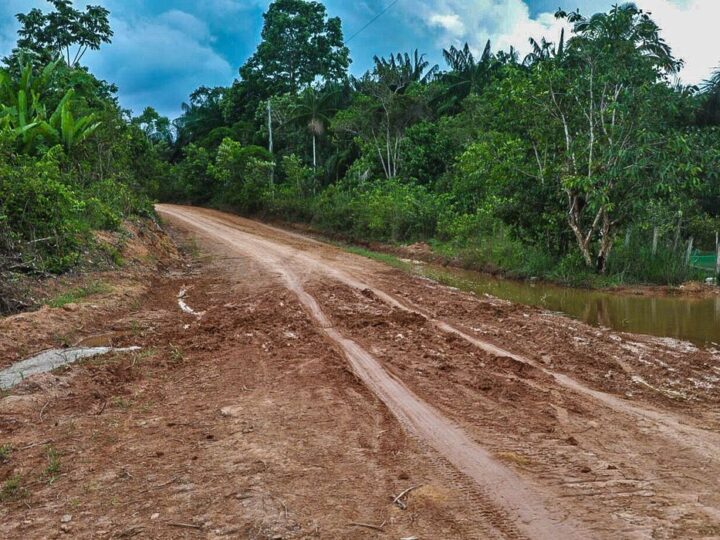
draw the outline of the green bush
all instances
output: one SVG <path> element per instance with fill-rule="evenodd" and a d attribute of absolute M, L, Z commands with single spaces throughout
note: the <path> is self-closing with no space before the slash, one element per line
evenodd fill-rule
<path fill-rule="evenodd" d="M 4 247 L 20 253 L 39 270 L 61 271 L 66 269 L 77 260 L 80 237 L 88 228 L 82 217 L 85 205 L 80 196 L 64 183 L 57 161 L 50 157 L 37 161 L 27 157 L 8 159 L 7 154 L 0 164 L 0 214 L 3 224 L 12 234 L 11 244 Z"/>
<path fill-rule="evenodd" d="M 443 207 L 448 204 L 447 196 L 434 194 L 424 187 L 394 179 L 360 183 L 357 187 L 342 183 L 328 187 L 319 197 L 315 206 L 315 223 L 323 229 L 343 233 L 357 239 L 389 240 L 396 242 L 429 238 L 435 233 L 439 216 Z"/>
<path fill-rule="evenodd" d="M 270 153 L 263 148 L 255 146 L 245 146 L 226 137 L 220 145 L 214 162 L 208 166 L 208 172 L 217 184 L 215 201 L 221 204 L 228 205 L 243 212 L 255 213 L 264 209 L 271 189 L 271 176 L 274 166 Z"/>

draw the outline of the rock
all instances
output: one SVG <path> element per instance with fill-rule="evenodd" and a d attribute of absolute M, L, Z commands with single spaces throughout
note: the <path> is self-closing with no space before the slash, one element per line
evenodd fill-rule
<path fill-rule="evenodd" d="M 63 304 L 62 308 L 64 311 L 71 312 L 75 312 L 79 310 L 79 305 L 75 303 L 69 303 L 64 305 Z"/>
<path fill-rule="evenodd" d="M 240 416 L 241 410 L 241 408 L 236 406 L 228 406 L 221 408 L 220 412 L 222 416 L 227 417 L 236 417 Z"/>
<path fill-rule="evenodd" d="M 151 520 L 155 520 L 159 518 L 160 514 L 158 513 L 153 513 L 150 518 Z"/>
<path fill-rule="evenodd" d="M 63 523 L 68 523 L 72 521 L 72 515 L 68 514 L 66 514 L 62 516 L 61 521 Z"/>

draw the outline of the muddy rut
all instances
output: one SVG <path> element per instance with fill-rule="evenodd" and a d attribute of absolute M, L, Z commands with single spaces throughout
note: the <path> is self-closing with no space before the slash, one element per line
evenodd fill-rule
<path fill-rule="evenodd" d="M 542 496 L 495 459 L 457 426 L 407 388 L 401 381 L 391 376 L 375 358 L 354 341 L 345 337 L 335 329 L 314 298 L 305 291 L 298 277 L 289 267 L 300 262 L 297 257 L 279 256 L 248 241 L 246 234 L 226 226 L 175 208 L 162 207 L 161 212 L 185 223 L 216 239 L 230 244 L 240 252 L 261 262 L 271 271 L 280 275 L 286 287 L 294 293 L 330 339 L 339 346 L 359 377 L 386 405 L 406 429 L 436 450 L 456 468 L 476 482 L 483 497 L 495 507 L 490 524 L 506 537 L 526 537 L 541 539 L 589 537 L 589 533 L 567 516 L 550 511 Z M 352 285 L 361 285 L 353 280 Z"/>
<path fill-rule="evenodd" d="M 419 315 L 438 332 L 457 337 L 491 357 L 508 359 L 531 368 L 552 380 L 550 388 L 529 380 L 522 381 L 528 388 L 553 393 L 559 391 L 578 395 L 577 400 L 606 411 L 598 414 L 606 420 L 620 415 L 626 419 L 619 422 L 631 430 L 636 422 L 643 435 L 626 449 L 629 455 L 637 454 L 636 467 L 645 468 L 648 477 L 686 460 L 688 451 L 705 464 L 706 473 L 717 471 L 720 459 L 720 438 L 716 432 L 694 424 L 685 417 L 644 404 L 635 404 L 610 393 L 595 389 L 574 378 L 550 369 L 535 359 L 511 351 L 476 335 L 461 323 L 436 316 L 429 307 L 418 305 L 409 295 L 388 289 L 369 267 L 374 265 L 358 258 L 351 258 L 323 244 L 297 235 L 216 212 L 191 208 L 163 205 L 157 208 L 166 219 L 182 224 L 209 242 L 221 242 L 243 257 L 251 258 L 280 279 L 285 287 L 293 292 L 322 331 L 345 356 L 356 374 L 383 402 L 406 430 L 437 452 L 439 458 L 474 483 L 475 492 L 470 498 L 478 505 L 477 512 L 485 517 L 492 535 L 502 537 L 557 538 L 626 537 L 672 537 L 684 527 L 701 527 L 709 520 L 713 531 L 719 522 L 717 506 L 704 496 L 713 488 L 700 484 L 695 491 L 696 501 L 688 502 L 693 496 L 692 482 L 643 478 L 619 481 L 613 477 L 586 481 L 557 477 L 557 470 L 542 473 L 551 479 L 522 474 L 502 463 L 493 452 L 492 433 L 485 442 L 481 430 L 457 412 L 462 405 L 436 407 L 436 397 L 373 354 L 378 345 L 362 334 L 356 336 L 335 322 L 341 314 L 307 287 L 319 279 L 335 281 L 363 293 L 368 292 L 389 308 Z M 621 523 L 601 511 L 591 512 L 596 505 L 592 489 L 570 496 L 566 485 L 601 487 L 600 494 L 621 509 L 626 505 L 629 523 Z M 662 460 L 641 450 L 644 443 L 639 439 L 650 440 L 655 444 L 680 446 L 684 451 L 671 452 Z M 667 512 L 659 512 L 647 494 L 680 489 L 677 502 L 663 493 L 661 497 Z M 667 528 L 674 518 L 670 514 L 681 507 L 688 511 L 687 525 L 678 522 Z M 598 441 L 593 452 L 605 447 Z M 555 410 L 565 410 L 553 404 Z"/>

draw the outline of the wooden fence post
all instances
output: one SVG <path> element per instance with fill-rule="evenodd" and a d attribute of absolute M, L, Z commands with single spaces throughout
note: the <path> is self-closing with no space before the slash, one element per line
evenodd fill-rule
<path fill-rule="evenodd" d="M 716 283 L 720 285 L 720 238 L 716 230 L 716 264 L 715 273 Z"/>
<path fill-rule="evenodd" d="M 652 255 L 655 256 L 657 252 L 658 239 L 659 233 L 658 228 L 656 225 L 653 229 L 652 251 Z"/>

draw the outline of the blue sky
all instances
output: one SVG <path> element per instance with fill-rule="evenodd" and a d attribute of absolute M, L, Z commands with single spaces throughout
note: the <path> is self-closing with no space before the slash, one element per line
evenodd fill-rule
<path fill-rule="evenodd" d="M 260 37 L 263 13 L 270 0 L 84 0 L 76 5 L 101 4 L 111 10 L 111 21 L 115 34 L 114 41 L 99 52 L 87 55 L 84 61 L 98 76 L 118 84 L 122 104 L 138 113 L 149 104 L 168 116 L 177 116 L 181 103 L 198 85 L 228 85 L 236 76 L 239 67 L 255 49 Z M 441 48 L 467 41 L 478 49 L 490 38 L 497 47 L 526 49 L 528 37 L 555 39 L 561 29 L 552 16 L 558 5 L 588 13 L 607 9 L 614 0 L 399 0 L 384 15 L 350 42 L 353 72 L 359 74 L 369 67 L 373 56 L 417 48 L 435 62 L 441 63 Z M 688 61 L 682 80 L 693 83 L 701 81 L 720 60 L 720 55 L 705 44 L 714 42 L 715 30 L 713 22 L 720 18 L 720 0 L 636 0 L 639 5 L 654 14 L 675 52 Z M 390 4 L 393 0 L 325 0 L 328 13 L 342 17 L 345 36 L 349 37 Z M 0 7 L 0 53 L 7 53 L 13 46 L 17 27 L 13 14 L 38 6 L 46 6 L 45 0 L 2 0 Z"/>

